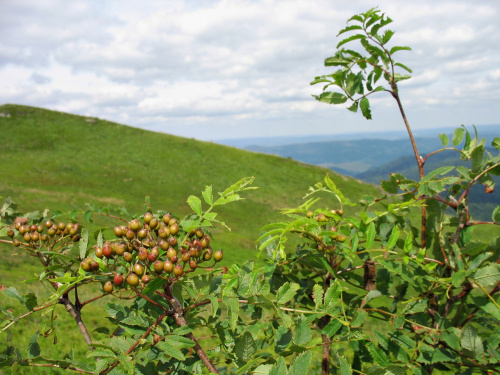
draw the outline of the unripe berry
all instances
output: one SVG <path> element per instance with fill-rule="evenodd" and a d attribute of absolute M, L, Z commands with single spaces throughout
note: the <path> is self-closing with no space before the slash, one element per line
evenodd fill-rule
<path fill-rule="evenodd" d="M 121 243 L 118 243 L 115 248 L 115 252 L 117 255 L 121 255 L 125 253 L 126 248 L 125 244 Z"/>
<path fill-rule="evenodd" d="M 66 229 L 66 225 L 62 222 L 60 222 L 57 224 L 57 228 L 62 231 L 64 231 Z"/>
<path fill-rule="evenodd" d="M 87 260 L 89 259 L 86 259 L 82 261 L 81 264 L 80 263 L 82 269 L 87 272 L 91 271 L 91 266 L 89 261 Z"/>
<path fill-rule="evenodd" d="M 173 272 L 175 276 L 181 276 L 184 272 L 183 266 L 179 263 L 180 264 L 177 264 L 174 268 Z"/>
<path fill-rule="evenodd" d="M 200 239 L 204 236 L 204 232 L 202 228 L 197 228 L 195 231 L 196 236 Z"/>
<path fill-rule="evenodd" d="M 38 225 L 36 230 L 37 230 L 38 233 L 42 233 L 44 230 L 44 226 L 42 225 Z"/>
<path fill-rule="evenodd" d="M 147 284 L 151 281 L 151 277 L 148 275 L 143 275 L 141 279 L 143 283 L 143 284 Z"/>
<path fill-rule="evenodd" d="M 173 225 L 170 225 L 169 230 L 170 228 L 170 233 L 175 236 L 179 231 L 179 227 L 178 224 L 174 223 Z"/>
<path fill-rule="evenodd" d="M 164 269 L 164 262 L 160 261 L 161 260 L 156 260 L 153 265 L 153 268 L 156 273 L 161 274 Z"/>
<path fill-rule="evenodd" d="M 166 224 L 168 224 L 171 219 L 171 215 L 167 213 L 167 214 L 164 215 L 162 219 L 162 221 Z"/>
<path fill-rule="evenodd" d="M 138 256 L 139 260 L 144 261 L 147 259 L 149 254 L 146 248 L 142 247 L 140 249 L 139 247 L 139 252 Z"/>
<path fill-rule="evenodd" d="M 142 226 L 140 222 L 136 219 L 128 223 L 129 228 L 135 232 L 141 229 Z"/>
<path fill-rule="evenodd" d="M 104 284 L 103 289 L 105 293 L 112 293 L 113 291 L 113 283 L 112 285 L 111 281 L 108 281 Z"/>
<path fill-rule="evenodd" d="M 118 226 L 114 228 L 114 233 L 116 237 L 121 238 L 124 234 L 121 227 L 119 226 Z"/>
<path fill-rule="evenodd" d="M 143 239 L 147 237 L 148 232 L 147 230 L 143 228 L 144 229 L 139 230 L 138 234 L 137 235 L 139 239 Z"/>
<path fill-rule="evenodd" d="M 193 259 L 192 258 L 189 262 L 189 265 L 192 270 L 195 270 L 197 268 L 197 264 L 195 260 Z"/>
<path fill-rule="evenodd" d="M 48 229 L 52 227 L 53 226 L 53 222 L 51 220 L 47 220 L 45 223 L 45 227 Z"/>
<path fill-rule="evenodd" d="M 95 253 L 96 257 L 101 258 L 103 257 L 103 251 L 101 247 L 96 247 L 95 249 Z"/>
<path fill-rule="evenodd" d="M 7 235 L 12 238 L 13 236 L 14 238 L 15 232 L 12 228 L 11 228 L 9 228 L 7 232 Z"/>
<path fill-rule="evenodd" d="M 125 252 L 123 255 L 123 259 L 127 262 L 129 263 L 132 262 L 133 258 L 133 255 L 129 252 Z"/>
<path fill-rule="evenodd" d="M 128 275 L 126 280 L 129 285 L 133 287 L 135 287 L 139 285 L 139 277 L 134 273 L 132 273 Z"/>
<path fill-rule="evenodd" d="M 90 266 L 91 270 L 95 272 L 99 270 L 99 264 L 95 261 L 91 261 Z"/>
<path fill-rule="evenodd" d="M 153 230 L 157 229 L 159 227 L 159 223 L 158 219 L 154 218 L 152 219 L 151 220 L 149 224 L 150 228 Z"/>
<path fill-rule="evenodd" d="M 146 212 L 144 215 L 144 222 L 149 224 L 153 218 L 153 216 L 150 212 Z"/>
<path fill-rule="evenodd" d="M 170 273 L 173 271 L 174 267 L 173 263 L 168 260 L 164 262 L 163 268 L 165 272 Z"/>
<path fill-rule="evenodd" d="M 222 250 L 218 250 L 214 252 L 213 257 L 214 261 L 217 262 L 221 261 L 223 258 L 223 252 Z"/>
<path fill-rule="evenodd" d="M 17 239 L 13 239 L 12 242 L 15 247 L 19 247 L 20 245 L 20 241 Z"/>
<path fill-rule="evenodd" d="M 143 275 L 144 271 L 144 267 L 140 264 L 138 264 L 138 263 L 134 265 L 133 269 L 135 274 L 139 275 L 139 276 Z"/>
<path fill-rule="evenodd" d="M 171 259 L 175 256 L 177 256 L 177 252 L 174 248 L 170 247 L 169 247 L 167 251 L 167 253 L 166 253 L 168 258 Z"/>

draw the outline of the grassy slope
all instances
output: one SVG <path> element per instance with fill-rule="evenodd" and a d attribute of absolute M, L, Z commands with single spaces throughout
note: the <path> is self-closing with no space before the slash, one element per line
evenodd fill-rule
<path fill-rule="evenodd" d="M 350 199 L 355 201 L 364 194 L 379 195 L 374 185 L 362 184 L 351 178 L 346 178 L 324 169 L 273 156 L 138 129 L 101 120 L 91 124 L 83 117 L 36 108 L 13 105 L 2 105 L 0 113 L 11 113 L 11 118 L 0 117 L 0 132 L 2 139 L 0 150 L 0 197 L 12 197 L 22 211 L 48 208 L 65 212 L 75 209 L 82 209 L 88 201 L 100 206 L 126 207 L 129 212 L 140 213 L 146 195 L 150 195 L 153 209 L 164 209 L 180 216 L 188 214 L 187 197 L 191 194 L 199 195 L 206 185 L 213 185 L 214 191 L 220 191 L 245 176 L 256 176 L 255 185 L 260 188 L 245 194 L 247 199 L 225 207 L 219 216 L 232 228 L 232 232 L 218 231 L 214 238 L 215 247 L 225 248 L 225 265 L 256 257 L 255 242 L 263 225 L 279 218 L 278 209 L 299 205 L 309 186 L 322 180 L 327 172 Z M 49 294 L 39 285 L 18 283 L 40 271 L 35 262 L 22 255 L 14 256 L 11 248 L 0 246 L 0 255 L 3 260 L 0 264 L 1 284 L 14 285 L 25 294 L 30 289 L 41 295 Z M 74 341 L 77 354 L 83 355 L 85 347 L 67 314 L 58 308 L 59 345 L 55 346 L 42 339 L 44 350 L 69 350 Z M 13 332 L 15 345 L 25 346 L 34 331 L 30 324 L 43 318 L 38 313 L 21 324 L 17 324 Z M 101 300 L 85 308 L 84 318 L 91 331 L 103 323 L 105 314 L 102 309 L 105 301 Z M 14 300 L 0 295 L 0 307 L 14 309 L 17 315 L 27 312 Z M 337 206 L 334 200 L 324 200 L 325 207 Z M 44 373 L 42 368 L 34 373 Z M 0 352 L 5 348 L 1 343 Z M 49 368 L 46 373 L 54 373 Z"/>

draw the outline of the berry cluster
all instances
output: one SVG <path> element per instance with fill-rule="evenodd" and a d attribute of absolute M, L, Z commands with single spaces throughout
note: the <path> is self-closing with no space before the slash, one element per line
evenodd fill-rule
<path fill-rule="evenodd" d="M 182 228 L 178 220 L 167 213 L 160 219 L 147 212 L 144 216 L 142 222 L 136 219 L 131 221 L 126 225 L 114 227 L 114 233 L 118 240 L 112 242 L 108 241 L 104 243 L 102 247 L 95 247 L 95 258 L 86 258 L 81 263 L 82 269 L 87 272 L 99 272 L 100 265 L 96 258 L 101 259 L 105 269 L 105 273 L 113 277 L 102 286 L 107 294 L 113 292 L 114 286 L 121 287 L 125 282 L 132 287 L 143 287 L 151 281 L 153 276 L 169 282 L 174 282 L 186 274 L 195 271 L 200 263 L 212 260 L 217 263 L 223 259 L 223 250 L 214 251 L 210 245 L 211 239 L 201 227 L 186 233 Z"/>
<path fill-rule="evenodd" d="M 59 248 L 63 248 L 72 242 L 76 242 L 80 240 L 80 228 L 79 224 L 70 222 L 66 223 L 61 222 L 57 223 L 53 223 L 50 219 L 43 224 L 28 224 L 29 219 L 24 217 L 19 217 L 15 219 L 14 226 L 10 227 L 7 231 L 8 236 L 12 238 L 12 244 L 17 247 L 21 246 L 27 249 L 39 249 L 43 247 L 52 248 L 57 244 Z"/>
<path fill-rule="evenodd" d="M 321 224 L 320 229 L 324 232 L 333 232 L 326 237 L 321 235 L 307 235 L 307 237 L 312 238 L 315 242 L 315 247 L 318 251 L 325 252 L 329 254 L 333 253 L 337 244 L 344 243 L 347 239 L 346 234 L 341 231 L 341 227 L 345 225 L 349 228 L 349 230 L 353 228 L 353 224 L 350 222 L 346 224 L 342 219 L 343 213 L 343 209 L 332 209 L 325 214 L 321 212 L 317 214 L 310 210 L 306 212 L 306 217 L 312 218 L 317 222 Z"/>

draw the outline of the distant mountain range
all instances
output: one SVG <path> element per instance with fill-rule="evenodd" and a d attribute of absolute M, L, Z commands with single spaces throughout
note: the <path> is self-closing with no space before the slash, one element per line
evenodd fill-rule
<path fill-rule="evenodd" d="M 419 179 L 411 144 L 405 132 L 385 132 L 383 133 L 346 134 L 338 136 L 283 137 L 273 138 L 256 138 L 237 140 L 225 140 L 225 144 L 257 152 L 276 155 L 311 164 L 328 168 L 342 174 L 351 176 L 369 183 L 379 185 L 381 180 L 388 178 L 389 173 L 394 172 L 400 173 L 409 178 Z M 500 202 L 500 187 L 492 194 L 484 194 L 479 185 L 473 190 L 471 201 L 477 202 L 471 206 L 476 213 L 475 217 L 484 220 L 490 220 L 490 213 Z M 425 155 L 443 147 L 438 134 L 446 133 L 451 140 L 454 128 L 432 129 L 415 132 L 417 146 L 421 155 Z M 464 164 L 457 156 L 456 151 L 438 153 L 428 160 L 426 167 L 427 171 L 446 165 L 455 165 Z M 487 148 L 495 137 L 500 136 L 500 125 L 476 126 L 480 138 L 485 138 Z M 469 132 L 474 136 L 474 128 L 468 127 Z M 500 185 L 500 178 L 496 183 Z"/>

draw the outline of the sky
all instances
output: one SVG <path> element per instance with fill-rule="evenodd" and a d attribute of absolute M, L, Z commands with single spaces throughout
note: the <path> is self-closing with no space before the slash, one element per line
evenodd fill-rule
<path fill-rule="evenodd" d="M 324 60 L 335 53 L 337 43 L 342 39 L 337 34 L 351 16 L 376 6 L 394 21 L 388 28 L 396 32 L 389 45 L 408 45 L 413 50 L 398 52 L 397 60 L 413 69 L 413 78 L 400 84 L 400 94 L 411 126 L 416 129 L 500 123 L 500 1 L 422 0 L 417 1 L 285 0 L 226 1 L 182 0 L 160 1 L 0 0 L 0 103 L 21 104 L 105 119 L 140 128 L 208 141 L 233 138 L 313 135 L 384 131 L 405 129 L 396 105 L 389 94 L 384 92 L 371 96 L 372 121 L 346 110 L 344 106 L 335 106 L 317 102 L 312 96 L 321 93 L 322 85 L 309 85 L 315 76 L 333 73 L 332 68 L 324 67 Z"/>

